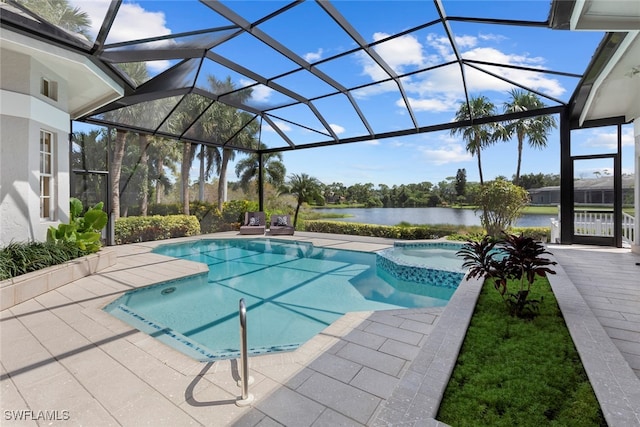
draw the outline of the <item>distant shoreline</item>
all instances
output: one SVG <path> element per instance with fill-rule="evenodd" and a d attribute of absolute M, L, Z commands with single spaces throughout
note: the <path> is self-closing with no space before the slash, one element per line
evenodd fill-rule
<path fill-rule="evenodd" d="M 558 206 L 539 206 L 528 206 L 524 208 L 522 212 L 523 214 L 540 215 L 550 215 L 554 217 L 558 215 Z M 316 210 L 341 209 L 354 209 L 358 208 L 367 209 L 371 209 L 361 204 L 342 204 L 340 205 L 311 206 L 310 207 L 311 209 Z M 456 209 L 467 209 L 472 210 L 476 208 L 475 206 L 449 206 L 449 208 Z M 380 208 L 383 209 L 409 209 L 415 207 L 390 207 L 388 208 Z M 431 207 L 418 207 L 427 209 Z"/>

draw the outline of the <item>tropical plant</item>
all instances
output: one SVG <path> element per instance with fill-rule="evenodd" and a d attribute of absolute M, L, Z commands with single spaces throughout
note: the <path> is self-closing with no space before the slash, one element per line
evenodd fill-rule
<path fill-rule="evenodd" d="M 58 26 L 64 29 L 84 36 L 90 40 L 89 30 L 91 26 L 91 20 L 88 13 L 82 10 L 78 7 L 71 6 L 67 0 L 20 0 L 20 2 L 33 12 L 50 23 Z"/>
<path fill-rule="evenodd" d="M 520 187 L 504 179 L 496 179 L 481 186 L 475 198 L 478 208 L 481 212 L 481 223 L 488 235 L 496 237 L 500 235 L 503 230 L 507 230 L 516 220 L 520 215 L 523 209 L 529 202 L 529 196 L 527 191 Z"/>
<path fill-rule="evenodd" d="M 101 230 L 106 226 L 108 218 L 106 213 L 103 210 L 103 201 L 88 209 L 84 216 L 82 214 L 84 209 L 81 201 L 76 198 L 70 198 L 70 221 L 66 224 L 61 224 L 56 227 L 49 227 L 47 235 L 47 241 L 54 243 L 60 242 L 67 243 L 73 243 L 82 250 L 91 253 L 97 252 L 100 248 Z"/>
<path fill-rule="evenodd" d="M 541 149 L 546 148 L 548 135 L 551 129 L 557 127 L 556 121 L 552 116 L 546 115 L 541 116 L 528 117 L 512 120 L 505 127 L 507 138 L 515 134 L 518 141 L 518 155 L 517 166 L 514 183 L 519 185 L 522 158 L 523 144 L 524 140 L 527 139 L 530 147 Z M 504 103 L 504 113 L 513 113 L 536 110 L 545 107 L 545 105 L 538 96 L 533 93 L 524 91 L 520 89 L 512 89 L 510 92 L 510 100 Z"/>
<path fill-rule="evenodd" d="M 463 268 L 469 268 L 467 279 L 478 277 L 487 280 L 492 280 L 495 288 L 500 294 L 507 305 L 511 314 L 520 317 L 533 316 L 537 311 L 540 300 L 528 298 L 531 288 L 536 276 L 545 277 L 549 274 L 556 274 L 549 266 L 555 265 L 558 263 L 542 256 L 551 253 L 546 250 L 544 245 L 530 237 L 505 233 L 503 239 L 499 240 L 487 235 L 481 241 L 468 241 L 456 254 L 464 259 Z M 510 292 L 509 285 L 515 282 L 518 289 L 514 292 Z"/>
<path fill-rule="evenodd" d="M 293 174 L 289 177 L 289 181 L 285 184 L 284 191 L 285 192 L 296 196 L 296 203 L 297 201 L 294 217 L 293 226 L 296 227 L 300 207 L 303 203 L 318 202 L 322 202 L 324 199 L 322 195 L 322 185 L 319 180 L 304 173 L 299 174 Z"/>
<path fill-rule="evenodd" d="M 495 125 L 489 124 L 477 124 L 469 126 L 456 128 L 450 130 L 451 136 L 460 134 L 466 143 L 466 149 L 472 156 L 476 156 L 478 165 L 480 184 L 484 184 L 481 161 L 481 151 L 492 144 L 496 140 Z M 459 107 L 454 120 L 459 121 L 473 120 L 484 117 L 489 117 L 495 115 L 496 109 L 495 105 L 484 96 L 479 96 L 475 97 L 471 97 L 468 102 L 462 102 Z"/>

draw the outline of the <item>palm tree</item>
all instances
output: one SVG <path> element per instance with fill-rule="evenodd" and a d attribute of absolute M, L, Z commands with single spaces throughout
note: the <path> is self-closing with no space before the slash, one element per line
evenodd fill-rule
<path fill-rule="evenodd" d="M 226 201 L 227 187 L 226 175 L 229 161 L 233 160 L 235 156 L 235 150 L 227 146 L 248 147 L 254 144 L 259 127 L 256 121 L 251 122 L 252 115 L 220 103 L 216 103 L 207 111 L 206 132 L 215 142 L 226 145 L 222 149 L 222 154 L 217 157 L 219 161 L 217 170 L 219 174 L 218 189 L 218 209 L 222 210 L 222 205 Z M 207 78 L 211 89 L 215 93 L 226 93 L 233 92 L 234 100 L 239 103 L 244 103 L 251 95 L 251 88 L 234 92 L 234 84 L 229 76 L 224 80 L 217 80 L 212 74 Z M 250 123 L 239 132 L 245 123 Z"/>
<path fill-rule="evenodd" d="M 120 181 L 123 161 L 125 152 L 127 131 L 120 129 L 116 129 L 116 137 L 114 143 L 113 156 L 109 173 L 112 191 L 112 198 L 111 207 L 116 219 L 120 218 Z M 141 111 L 135 106 L 125 107 L 109 112 L 104 116 L 116 123 L 121 122 L 130 123 L 134 123 Z M 148 73 L 145 64 L 140 62 L 120 64 L 120 68 L 127 73 L 133 81 L 139 83 L 144 81 L 148 78 Z"/>
<path fill-rule="evenodd" d="M 322 184 L 319 180 L 304 173 L 300 174 L 292 174 L 289 178 L 289 182 L 287 183 L 285 188 L 287 193 L 291 194 L 296 196 L 297 202 L 294 218 L 293 226 L 296 227 L 299 210 L 301 205 L 306 202 L 323 201 L 322 190 Z"/>
<path fill-rule="evenodd" d="M 495 141 L 495 125 L 489 124 L 479 124 L 466 127 L 455 128 L 450 131 L 451 135 L 460 134 L 466 143 L 466 150 L 477 157 L 479 173 L 480 184 L 483 185 L 483 176 L 481 162 L 481 150 L 487 147 Z M 495 115 L 496 107 L 485 96 L 471 97 L 468 103 L 462 102 L 459 107 L 454 120 L 457 121 L 471 120 L 483 117 L 487 117 Z"/>
<path fill-rule="evenodd" d="M 206 181 L 210 178 L 214 168 L 221 163 L 222 159 L 221 159 L 219 150 L 215 147 L 203 144 L 200 144 L 200 148 L 198 158 L 200 162 L 199 179 L 199 190 L 198 201 L 204 201 L 205 195 L 204 193 Z"/>
<path fill-rule="evenodd" d="M 181 102 L 181 107 L 177 113 L 172 115 L 169 125 L 170 129 L 177 133 L 184 133 L 186 137 L 197 139 L 202 139 L 205 132 L 205 127 L 203 124 L 206 120 L 198 120 L 195 124 L 194 122 L 203 110 L 206 104 L 210 102 L 203 97 L 191 94 L 184 97 Z M 197 144 L 193 144 L 188 142 L 183 142 L 182 150 L 181 173 L 181 200 L 183 204 L 183 214 L 189 215 L 189 203 L 190 199 L 189 192 L 189 186 L 190 170 L 195 157 Z"/>
<path fill-rule="evenodd" d="M 83 11 L 78 7 L 72 7 L 67 0 L 22 0 L 22 4 L 42 18 L 52 24 L 64 29 L 84 36 L 90 40 L 89 30 L 91 25 L 91 21 L 88 13 Z"/>
<path fill-rule="evenodd" d="M 283 160 L 282 153 L 276 152 L 274 153 L 267 153 L 262 155 L 265 181 L 271 184 L 276 188 L 281 188 L 284 184 L 286 173 L 286 168 L 282 161 Z M 259 163 L 259 153 L 252 153 L 239 161 L 236 165 L 235 169 L 236 175 L 240 180 L 241 188 L 246 192 L 248 191 L 250 182 L 258 175 Z M 266 145 L 261 143 L 259 148 L 263 149 L 266 148 Z"/>
<path fill-rule="evenodd" d="M 517 167 L 514 184 L 519 185 L 521 167 L 523 144 L 526 137 L 530 147 L 535 148 L 542 149 L 547 146 L 547 136 L 551 129 L 557 127 L 556 120 L 551 116 L 545 115 L 543 116 L 529 117 L 514 120 L 507 124 L 506 129 L 509 138 L 515 133 L 518 140 L 518 154 Z M 514 113 L 535 110 L 546 106 L 536 94 L 518 89 L 513 89 L 509 92 L 511 97 L 509 101 L 504 103 L 504 109 L 505 113 Z"/>
<path fill-rule="evenodd" d="M 149 172 L 151 180 L 155 183 L 155 204 L 160 204 L 165 190 L 171 183 L 165 173 L 165 168 L 169 169 L 173 175 L 177 175 L 177 163 L 180 158 L 180 154 L 177 141 L 159 137 L 150 137 L 152 141 L 149 147 Z"/>

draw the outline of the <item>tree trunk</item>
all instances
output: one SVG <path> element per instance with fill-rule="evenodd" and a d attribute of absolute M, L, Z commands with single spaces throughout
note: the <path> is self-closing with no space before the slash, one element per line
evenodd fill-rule
<path fill-rule="evenodd" d="M 222 212 L 223 203 L 227 201 L 227 181 L 226 176 L 227 168 L 229 160 L 229 156 L 230 150 L 226 149 L 223 149 L 223 153 L 218 184 L 218 209 Z"/>
<path fill-rule="evenodd" d="M 200 159 L 199 182 L 199 200 L 200 202 L 204 201 L 205 173 L 205 154 L 204 152 L 205 148 L 204 144 L 200 144 Z"/>
<path fill-rule="evenodd" d="M 521 166 L 521 161 L 523 145 L 523 139 L 519 137 L 518 138 L 518 152 L 517 167 L 515 180 L 514 184 L 519 186 L 519 181 Z"/>
<path fill-rule="evenodd" d="M 190 214 L 189 209 L 189 175 L 191 163 L 191 152 L 192 148 L 191 144 L 185 142 L 183 146 L 183 153 L 181 167 L 181 179 L 182 183 L 181 188 L 181 195 L 183 206 L 183 214 L 188 215 Z"/>
<path fill-rule="evenodd" d="M 483 176 L 481 164 L 481 151 L 479 147 L 477 150 L 477 157 L 479 173 L 479 177 L 480 185 L 483 185 Z"/>
<path fill-rule="evenodd" d="M 300 200 L 297 204 L 295 212 L 294 217 L 293 225 L 294 229 L 296 228 L 298 215 L 301 204 Z"/>
<path fill-rule="evenodd" d="M 148 135 L 144 134 L 139 134 L 138 142 L 140 149 L 140 158 L 141 178 L 142 185 L 141 186 L 141 196 L 140 204 L 141 216 L 147 216 L 148 212 L 148 195 L 149 191 L 148 174 L 148 155 L 147 151 L 148 143 Z"/>
<path fill-rule="evenodd" d="M 116 130 L 116 136 L 114 146 L 112 163 L 111 161 L 110 175 L 112 191 L 112 199 L 111 203 L 112 211 L 114 214 L 115 219 L 120 218 L 120 178 L 125 149 L 125 145 L 127 132 L 122 130 Z"/>
<path fill-rule="evenodd" d="M 164 192 L 164 186 L 160 179 L 159 179 L 157 180 L 156 181 L 156 195 L 155 202 L 156 204 L 160 204 L 162 199 L 162 196 Z M 164 169 L 164 162 L 162 156 L 160 155 L 157 162 L 159 172 L 164 175 L 163 167 Z"/>

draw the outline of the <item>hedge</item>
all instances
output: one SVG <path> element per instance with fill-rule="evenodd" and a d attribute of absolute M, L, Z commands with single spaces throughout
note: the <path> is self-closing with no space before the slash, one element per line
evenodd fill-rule
<path fill-rule="evenodd" d="M 115 223 L 115 238 L 116 244 L 121 244 L 160 240 L 172 238 L 191 236 L 200 234 L 200 224 L 196 216 L 192 215 L 188 216 L 184 215 L 170 215 L 166 216 L 154 215 L 155 216 L 119 218 Z"/>
<path fill-rule="evenodd" d="M 435 239 L 461 232 L 461 227 L 454 225 L 442 224 L 419 226 L 392 226 L 336 221 L 308 220 L 304 222 L 305 231 L 327 233 L 377 237 L 408 240 L 423 239 Z"/>
<path fill-rule="evenodd" d="M 465 240 L 483 235 L 485 231 L 479 226 L 463 226 L 448 224 L 442 224 L 411 226 L 392 226 L 368 224 L 339 221 L 305 220 L 304 225 L 304 231 L 325 233 L 354 235 L 407 240 L 434 239 L 450 236 L 457 240 Z M 517 234 L 523 233 L 537 240 L 550 241 L 550 227 L 513 227 L 510 232 Z"/>

